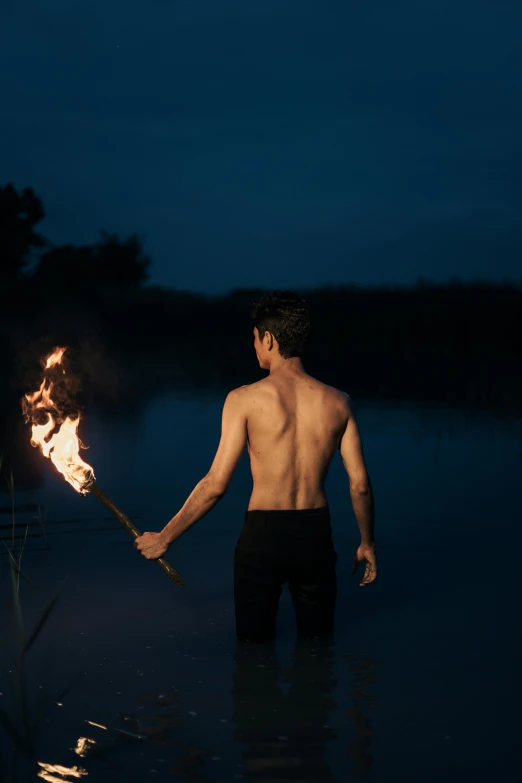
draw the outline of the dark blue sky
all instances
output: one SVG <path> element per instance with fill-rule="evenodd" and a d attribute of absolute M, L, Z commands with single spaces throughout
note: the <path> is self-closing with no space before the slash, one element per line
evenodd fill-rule
<path fill-rule="evenodd" d="M 293 287 L 343 283 L 414 282 L 420 273 L 429 280 L 522 278 L 522 46 L 522 1 L 516 0 L 162 0 L 3 0 L 0 9 L 0 184 L 32 185 L 43 199 L 47 214 L 40 230 L 54 242 L 95 242 L 100 227 L 126 235 L 138 231 L 153 261 L 151 282 L 213 293 L 244 286 Z"/>

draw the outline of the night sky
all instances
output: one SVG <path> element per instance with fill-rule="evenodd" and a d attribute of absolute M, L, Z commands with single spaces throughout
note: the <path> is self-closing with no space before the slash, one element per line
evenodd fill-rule
<path fill-rule="evenodd" d="M 522 0 L 173 0 L 2 0 L 0 7 L 0 184 L 31 185 L 42 198 L 48 215 L 39 228 L 52 242 L 96 242 L 101 227 L 125 236 L 137 231 L 153 261 L 151 283 L 217 294 L 238 287 L 305 287 L 331 283 L 414 283 L 419 274 L 429 280 L 510 279 L 521 281 L 522 237 Z"/>

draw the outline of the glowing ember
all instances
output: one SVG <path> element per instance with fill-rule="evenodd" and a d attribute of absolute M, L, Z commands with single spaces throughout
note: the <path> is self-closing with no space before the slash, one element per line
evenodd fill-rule
<path fill-rule="evenodd" d="M 64 415 L 57 400 L 63 398 L 63 391 L 53 399 L 53 389 L 55 389 L 57 374 L 57 365 L 61 367 L 61 375 L 66 375 L 61 362 L 67 348 L 56 348 L 44 361 L 44 377 L 37 391 L 26 395 L 21 402 L 26 420 L 32 423 L 31 445 L 40 448 L 45 457 L 49 457 L 57 469 L 72 486 L 81 494 L 87 494 L 89 486 L 95 479 L 93 469 L 79 455 L 80 448 L 85 448 L 79 439 L 77 433 L 81 415 L 72 416 Z"/>

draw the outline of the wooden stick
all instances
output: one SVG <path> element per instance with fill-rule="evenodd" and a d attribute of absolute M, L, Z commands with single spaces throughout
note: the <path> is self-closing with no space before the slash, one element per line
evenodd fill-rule
<path fill-rule="evenodd" d="M 139 529 L 134 525 L 130 519 L 93 481 L 86 489 L 105 505 L 118 519 L 127 531 L 135 538 L 141 535 Z M 171 582 L 181 587 L 185 587 L 185 582 L 181 576 L 166 559 L 162 557 L 154 561 L 164 570 Z"/>

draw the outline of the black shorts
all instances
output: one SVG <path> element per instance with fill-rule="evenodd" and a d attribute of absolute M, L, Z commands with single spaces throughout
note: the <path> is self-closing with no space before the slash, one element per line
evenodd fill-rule
<path fill-rule="evenodd" d="M 236 631 L 239 639 L 268 640 L 275 638 L 275 623 L 283 583 L 288 582 L 294 606 L 298 635 L 323 636 L 332 633 L 337 592 L 335 567 L 337 558 L 332 539 L 329 507 L 319 509 L 250 511 L 245 512 L 244 525 L 235 549 L 234 562 L 234 588 Z"/>

